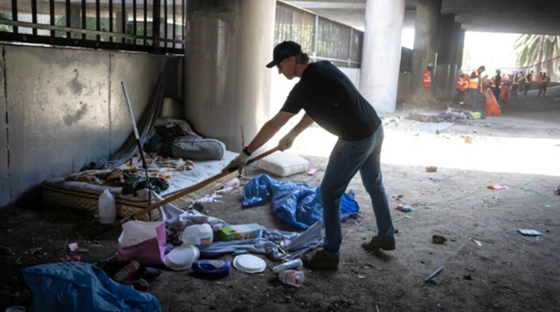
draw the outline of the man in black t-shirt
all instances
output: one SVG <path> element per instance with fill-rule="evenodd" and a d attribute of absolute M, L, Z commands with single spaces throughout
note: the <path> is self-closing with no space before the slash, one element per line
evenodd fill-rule
<path fill-rule="evenodd" d="M 384 135 L 381 120 L 373 108 L 359 92 L 348 78 L 337 67 L 326 61 L 310 63 L 308 55 L 302 52 L 299 44 L 286 40 L 275 47 L 272 61 L 266 66 L 270 68 L 275 67 L 289 80 L 300 76 L 300 81 L 294 86 L 281 110 L 271 119 L 265 123 L 251 143 L 224 170 L 238 167 L 241 172 L 251 154 L 271 139 L 289 120 L 303 109 L 305 114 L 298 124 L 285 136 L 280 141 L 278 147 L 283 151 L 289 148 L 300 133 L 314 122 L 339 138 L 332 152 L 320 188 L 321 200 L 325 225 L 325 237 L 323 248 L 312 256 L 304 257 L 304 265 L 310 269 L 337 269 L 340 257 L 340 248 L 342 240 L 340 217 L 340 206 L 341 198 L 354 174 L 360 172 L 364 186 L 370 196 L 377 223 L 378 232 L 369 243 L 362 244 L 363 248 L 369 251 L 380 250 L 395 250 L 394 228 L 392 223 L 389 206 L 382 179 L 380 164 L 380 155 Z"/>

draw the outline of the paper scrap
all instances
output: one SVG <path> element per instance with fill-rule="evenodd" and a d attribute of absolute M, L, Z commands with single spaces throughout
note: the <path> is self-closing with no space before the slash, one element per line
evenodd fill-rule
<path fill-rule="evenodd" d="M 529 236 L 539 236 L 543 234 L 533 229 L 518 229 L 518 232 L 524 235 Z"/>

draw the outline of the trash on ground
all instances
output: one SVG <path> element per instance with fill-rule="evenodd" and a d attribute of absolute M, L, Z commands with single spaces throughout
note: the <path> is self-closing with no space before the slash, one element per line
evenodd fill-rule
<path fill-rule="evenodd" d="M 297 269 L 303 266 L 303 263 L 301 259 L 295 259 L 280 264 L 275 266 L 272 268 L 273 272 L 277 273 L 284 270 L 295 269 Z"/>
<path fill-rule="evenodd" d="M 472 136 L 468 136 L 468 135 L 464 137 L 464 142 L 467 143 L 472 143 L 474 138 Z"/>
<path fill-rule="evenodd" d="M 68 250 L 72 252 L 78 250 L 78 243 L 74 243 L 76 242 L 72 243 L 71 243 L 66 246 L 68 246 Z"/>
<path fill-rule="evenodd" d="M 444 267 L 443 265 L 442 265 L 427 277 L 425 278 L 425 282 L 429 282 L 432 279 L 438 274 L 441 272 Z"/>
<path fill-rule="evenodd" d="M 191 268 L 193 263 L 199 259 L 200 252 L 197 246 L 191 244 L 183 243 L 183 244 L 175 248 L 164 256 L 163 262 L 167 267 L 173 270 L 178 271 L 186 270 Z"/>
<path fill-rule="evenodd" d="M 432 237 L 432 241 L 437 244 L 444 244 L 447 240 L 444 236 L 440 235 L 433 235 Z"/>
<path fill-rule="evenodd" d="M 309 169 L 307 173 L 309 176 L 313 176 L 316 172 L 318 170 L 314 169 Z"/>
<path fill-rule="evenodd" d="M 501 190 L 508 189 L 508 187 L 504 185 L 500 184 L 490 184 L 492 185 L 488 185 L 487 188 L 490 189 L 497 190 Z"/>
<path fill-rule="evenodd" d="M 531 236 L 539 236 L 543 234 L 533 229 L 518 229 L 518 232 L 522 234 L 522 235 Z"/>
<path fill-rule="evenodd" d="M 278 276 L 281 281 L 285 284 L 297 287 L 301 287 L 302 286 L 304 282 L 305 276 L 304 272 L 295 270 L 283 270 L 278 273 Z"/>
<path fill-rule="evenodd" d="M 394 208 L 397 210 L 405 212 L 410 212 L 414 209 L 411 206 L 399 204 Z"/>
<path fill-rule="evenodd" d="M 247 254 L 248 255 L 241 255 L 234 258 L 233 265 L 236 269 L 245 273 L 260 273 L 264 271 L 266 267 L 266 262 L 262 259 L 256 256 Z"/>
<path fill-rule="evenodd" d="M 263 228 L 261 225 L 254 223 L 250 224 L 246 224 L 234 225 L 223 226 L 218 233 L 220 240 L 224 241 L 241 240 L 246 239 L 259 238 L 262 236 Z"/>
<path fill-rule="evenodd" d="M 194 262 L 192 266 L 192 270 L 199 273 L 200 273 L 225 276 L 230 274 L 231 268 L 231 262 L 224 260 L 203 260 L 199 260 Z"/>
<path fill-rule="evenodd" d="M 435 166 L 426 166 L 425 168 L 426 172 L 435 172 L 437 171 L 437 167 Z"/>
<path fill-rule="evenodd" d="M 475 242 L 478 246 L 482 246 L 481 242 L 475 239 L 470 238 L 472 239 L 471 240 Z"/>
<path fill-rule="evenodd" d="M 223 189 L 233 189 L 239 187 L 240 183 L 240 181 L 237 177 L 235 178 L 234 178 L 225 182 L 222 188 Z"/>
<path fill-rule="evenodd" d="M 10 248 L 2 246 L 0 246 L 0 255 L 8 256 L 11 257 L 15 256 L 15 254 Z"/>
<path fill-rule="evenodd" d="M 181 236 L 184 243 L 188 243 L 199 246 L 205 246 L 210 245 L 213 241 L 213 229 L 209 224 L 205 223 L 203 224 L 193 224 L 186 227 L 183 231 Z"/>

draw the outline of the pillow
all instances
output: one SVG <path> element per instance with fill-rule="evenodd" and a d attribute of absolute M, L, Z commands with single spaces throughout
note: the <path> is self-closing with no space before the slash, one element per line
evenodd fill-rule
<path fill-rule="evenodd" d="M 299 156 L 285 152 L 278 152 L 270 155 L 262 159 L 257 162 L 257 167 L 261 169 L 276 175 L 283 177 L 307 171 L 309 167 L 309 162 L 305 159 Z"/>
<path fill-rule="evenodd" d="M 216 139 L 206 139 L 193 136 L 186 136 L 182 137 L 179 137 L 174 140 L 170 150 L 173 157 L 179 157 L 194 160 L 221 160 L 226 149 L 224 144 L 220 141 Z"/>

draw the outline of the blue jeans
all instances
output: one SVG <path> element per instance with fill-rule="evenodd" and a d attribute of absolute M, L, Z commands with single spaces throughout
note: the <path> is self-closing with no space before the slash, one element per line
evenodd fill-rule
<path fill-rule="evenodd" d="M 340 248 L 342 241 L 342 235 L 340 215 L 340 207 L 341 197 L 352 179 L 359 170 L 365 188 L 371 198 L 374 213 L 376 218 L 379 238 L 388 241 L 394 241 L 394 229 L 391 217 L 389 205 L 382 179 L 382 174 L 380 166 L 380 157 L 384 134 L 383 126 L 381 124 L 377 131 L 368 138 L 360 141 L 346 141 L 339 139 L 332 151 L 329 160 L 320 189 L 325 227 L 325 237 L 323 249 L 328 257 L 340 259 Z"/>
<path fill-rule="evenodd" d="M 477 89 L 469 89 L 471 100 L 471 110 L 472 112 L 476 112 L 478 109 L 478 102 L 479 90 Z"/>

